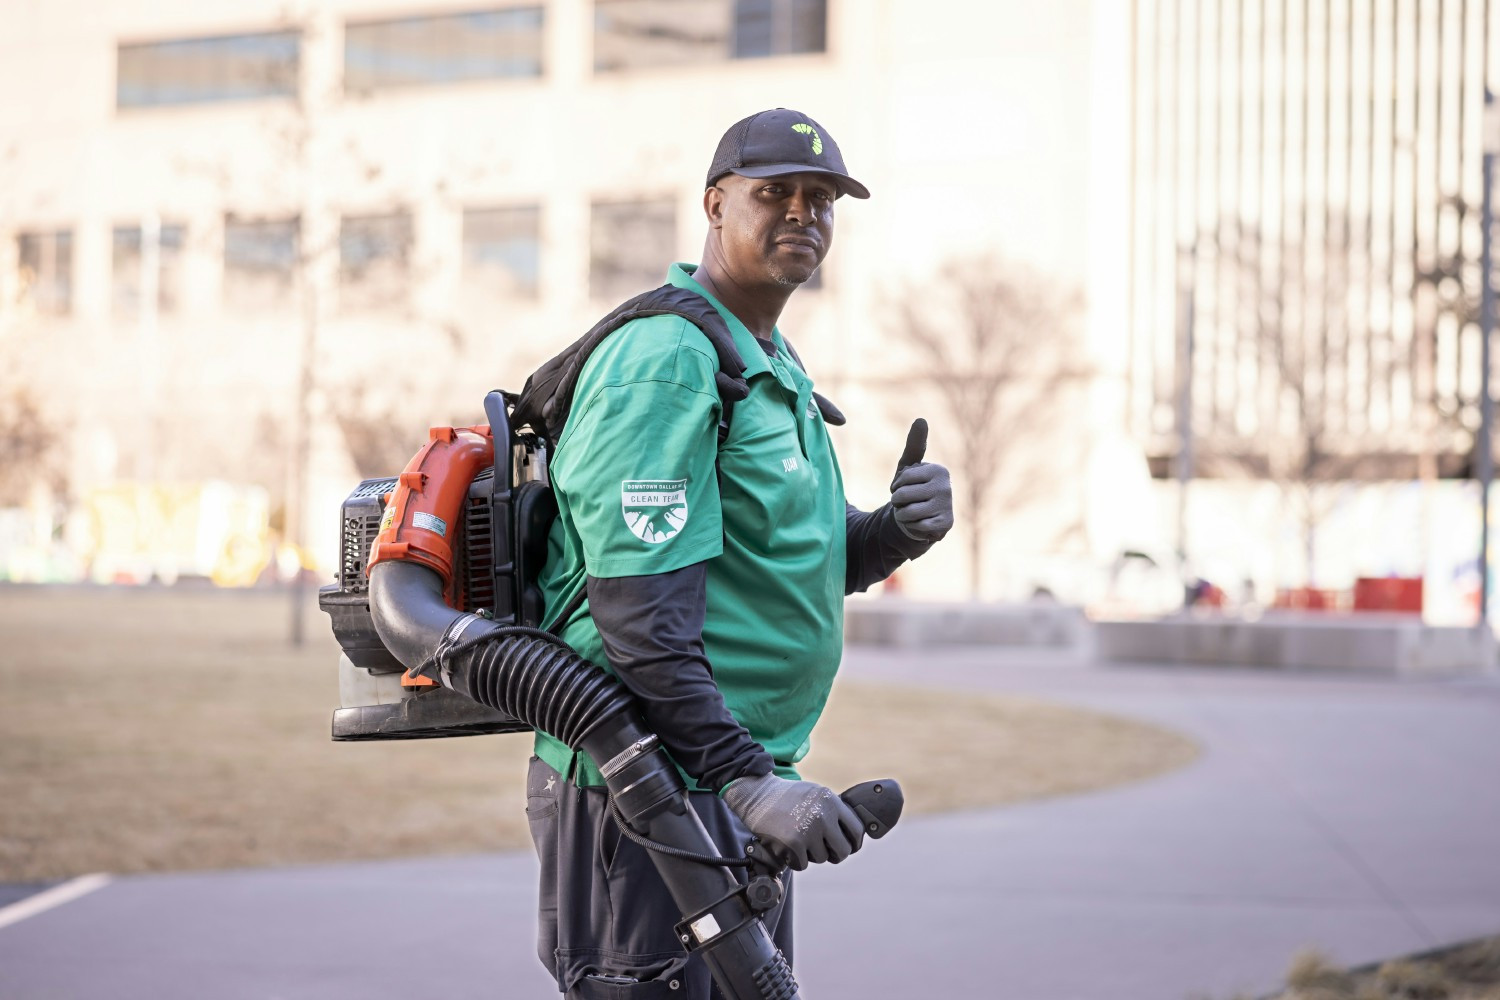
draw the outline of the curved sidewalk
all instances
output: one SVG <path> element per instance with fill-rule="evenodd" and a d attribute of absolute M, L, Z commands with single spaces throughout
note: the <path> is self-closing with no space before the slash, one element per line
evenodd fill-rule
<path fill-rule="evenodd" d="M 1239 671 L 1091 666 L 1028 652 L 960 651 L 922 658 L 853 649 L 845 669 L 854 679 L 1039 696 L 1160 723 L 1199 739 L 1205 754 L 1187 769 L 1133 786 L 1002 809 L 911 820 L 840 867 L 809 871 L 799 884 L 797 971 L 807 1000 L 929 996 L 1059 1000 L 1214 997 L 1266 992 L 1277 984 L 1297 948 L 1319 946 L 1341 962 L 1357 963 L 1500 931 L 1500 684 L 1493 679 L 1460 682 L 1366 681 Z M 555 997 L 533 955 L 535 865 L 527 852 L 488 856 L 229 872 L 124 877 L 0 928 L 0 997 L 230 998 Z M 912 767 L 963 767 L 959 748 L 950 759 L 912 762 Z"/>
<path fill-rule="evenodd" d="M 1297 949 L 1314 946 L 1352 965 L 1500 931 L 1500 685 L 1493 679 L 1448 682 L 1348 679 L 1242 670 L 1089 666 L 1027 654 L 964 653 L 920 664 L 900 655 L 867 652 L 851 659 L 850 677 L 1042 697 L 1155 722 L 1195 737 L 1205 752 L 1187 769 L 1139 784 L 1076 797 L 912 824 L 891 851 L 869 851 L 863 877 L 854 883 L 821 871 L 799 918 L 821 929 L 802 969 L 811 997 L 857 997 L 858 991 L 839 988 L 833 955 L 858 949 L 892 968 L 889 995 L 990 996 L 1012 998 L 1171 998 L 1266 993 L 1278 985 Z M 881 901 L 899 902 L 898 915 L 881 915 Z M 960 757 L 928 766 L 962 765 Z"/>

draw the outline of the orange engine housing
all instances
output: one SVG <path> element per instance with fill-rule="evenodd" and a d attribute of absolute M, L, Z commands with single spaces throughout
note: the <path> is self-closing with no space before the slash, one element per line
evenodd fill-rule
<path fill-rule="evenodd" d="M 469 486 L 478 473 L 494 463 L 494 450 L 490 427 L 481 425 L 463 428 L 437 427 L 429 429 L 429 440 L 400 474 L 397 487 L 386 506 L 377 537 L 371 547 L 366 573 L 378 563 L 392 559 L 416 562 L 440 574 L 448 602 L 456 607 L 453 542 Z"/>

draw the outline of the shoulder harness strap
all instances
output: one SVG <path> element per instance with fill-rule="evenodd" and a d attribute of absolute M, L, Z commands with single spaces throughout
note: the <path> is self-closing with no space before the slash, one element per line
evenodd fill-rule
<path fill-rule="evenodd" d="M 707 299 L 697 293 L 668 284 L 631 298 L 603 318 L 583 336 L 532 374 L 518 397 L 512 417 L 516 426 L 528 425 L 544 437 L 555 442 L 566 423 L 572 407 L 578 379 L 588 358 L 604 339 L 632 320 L 655 315 L 676 315 L 696 325 L 713 345 L 720 366 L 714 378 L 721 401 L 720 444 L 727 435 L 729 420 L 734 404 L 748 396 L 745 365 L 726 323 Z"/>
<path fill-rule="evenodd" d="M 812 396 L 823 418 L 827 424 L 834 426 L 843 426 L 846 422 L 846 418 L 839 408 L 828 399 L 817 392 L 813 392 Z M 806 373 L 806 367 L 801 360 L 792 343 L 783 336 L 783 342 L 795 364 Z"/>

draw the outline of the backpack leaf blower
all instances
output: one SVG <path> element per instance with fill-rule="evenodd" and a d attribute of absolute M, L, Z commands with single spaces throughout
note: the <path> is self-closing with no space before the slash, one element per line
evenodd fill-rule
<path fill-rule="evenodd" d="M 340 647 L 341 704 L 333 719 L 334 740 L 407 739 L 543 730 L 596 761 L 605 779 L 621 833 L 650 847 L 650 856 L 685 919 L 675 928 L 684 948 L 701 952 L 715 982 L 728 1000 L 798 1000 L 798 985 L 759 917 L 782 898 L 781 863 L 753 842 L 743 858 L 723 858 L 689 802 L 684 780 L 618 680 L 539 627 L 543 608 L 535 580 L 545 555 L 546 531 L 557 511 L 545 475 L 545 441 L 533 433 L 511 434 L 512 397 L 493 391 L 484 402 L 489 425 L 436 429 L 399 477 L 363 481 L 344 504 L 340 582 L 319 592 Z M 874 839 L 883 836 L 899 819 L 903 796 L 893 780 L 859 784 L 843 794 Z M 748 881 L 742 884 L 729 869 L 748 869 Z"/>

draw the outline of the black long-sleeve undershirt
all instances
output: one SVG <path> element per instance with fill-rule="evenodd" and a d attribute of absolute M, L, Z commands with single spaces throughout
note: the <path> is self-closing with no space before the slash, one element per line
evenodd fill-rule
<path fill-rule="evenodd" d="M 774 765 L 769 754 L 728 711 L 705 656 L 702 635 L 706 611 L 707 563 L 698 563 L 668 573 L 614 578 L 587 577 L 589 609 L 615 672 L 637 700 L 647 724 L 682 768 L 706 787 L 716 792 L 734 778 L 771 773 Z"/>
<path fill-rule="evenodd" d="M 768 753 L 729 712 L 714 681 L 701 637 L 706 613 L 707 563 L 699 563 L 667 573 L 614 578 L 587 577 L 589 609 L 615 672 L 637 700 L 648 726 L 657 733 L 673 758 L 705 787 L 717 792 L 734 778 L 771 773 L 774 764 Z M 861 591 L 886 577 L 903 562 L 926 551 L 931 543 L 915 541 L 900 531 L 889 504 L 868 513 L 846 504 L 846 593 Z"/>
<path fill-rule="evenodd" d="M 874 511 L 864 512 L 846 502 L 846 595 L 864 591 L 873 584 L 889 577 L 901 564 L 926 552 L 934 543 L 912 539 L 901 530 L 895 519 L 894 508 L 888 503 Z"/>

